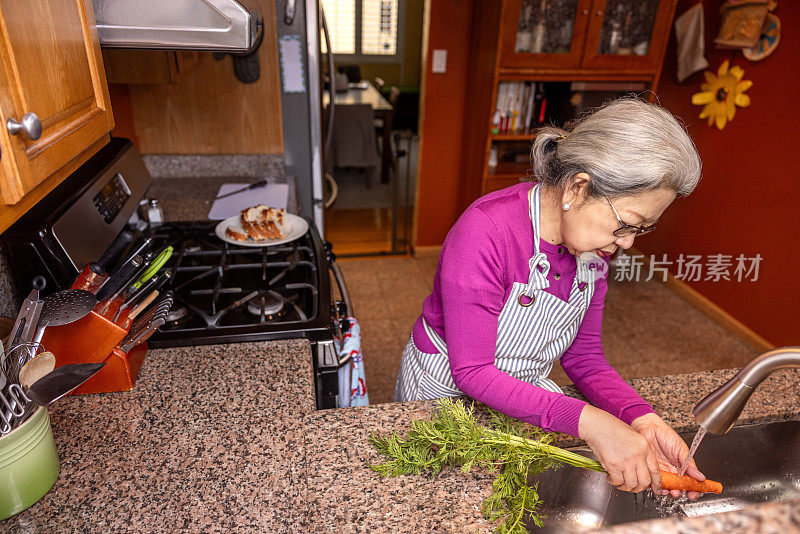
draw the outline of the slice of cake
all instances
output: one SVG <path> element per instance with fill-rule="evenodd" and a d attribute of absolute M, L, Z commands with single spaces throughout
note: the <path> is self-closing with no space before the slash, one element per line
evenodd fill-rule
<path fill-rule="evenodd" d="M 280 208 L 274 208 L 264 205 L 259 205 L 245 209 L 241 212 L 240 217 L 244 231 L 253 239 L 258 241 L 263 240 L 275 240 L 283 238 L 288 232 L 288 227 L 284 221 L 284 210 Z"/>
<path fill-rule="evenodd" d="M 249 237 L 247 232 L 244 231 L 244 229 L 238 226 L 232 226 L 227 227 L 225 232 L 227 237 L 236 241 L 244 242 Z"/>

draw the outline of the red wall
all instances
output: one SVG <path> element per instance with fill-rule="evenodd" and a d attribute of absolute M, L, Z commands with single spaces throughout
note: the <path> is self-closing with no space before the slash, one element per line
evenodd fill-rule
<path fill-rule="evenodd" d="M 696 117 L 701 108 L 690 103 L 691 95 L 699 90 L 703 77 L 699 72 L 680 84 L 676 81 L 675 40 L 673 30 L 658 91 L 659 103 L 684 120 L 703 160 L 703 178 L 695 192 L 687 199 L 678 199 L 666 212 L 656 232 L 636 240 L 635 247 L 647 254 L 667 254 L 668 260 L 675 260 L 681 254 L 724 254 L 753 256 L 757 253 L 763 257 L 758 282 L 694 282 L 691 286 L 756 332 L 778 346 L 800 345 L 800 281 L 797 276 L 800 271 L 800 187 L 799 140 L 800 110 L 798 58 L 800 54 L 800 3 L 783 1 L 776 12 L 783 29 L 779 46 L 771 56 L 759 62 L 749 62 L 738 52 L 716 50 L 712 42 L 718 31 L 720 0 L 707 0 L 705 4 L 706 56 L 713 71 L 727 58 L 744 69 L 746 78 L 755 83 L 746 93 L 752 98 L 750 108 L 738 108 L 734 120 L 721 131 Z M 676 11 L 678 16 L 695 2 L 691 0 L 681 0 Z"/>
<path fill-rule="evenodd" d="M 425 79 L 423 88 L 424 104 L 421 121 L 422 146 L 418 171 L 419 180 L 417 212 L 417 246 L 430 246 L 441 245 L 448 231 L 460 214 L 458 205 L 462 142 L 462 132 L 464 128 L 468 64 L 471 29 L 472 0 L 429 0 L 430 4 L 428 41 Z M 433 49 L 448 49 L 446 73 L 433 74 L 431 71 Z"/>

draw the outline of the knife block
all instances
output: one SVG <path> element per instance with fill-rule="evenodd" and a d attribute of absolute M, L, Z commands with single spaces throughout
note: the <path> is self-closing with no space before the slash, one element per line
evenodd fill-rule
<path fill-rule="evenodd" d="M 133 347 L 128 353 L 123 352 L 119 347 L 115 347 L 105 361 L 106 365 L 94 376 L 71 393 L 73 395 L 77 395 L 93 393 L 102 393 L 116 391 L 130 391 L 134 386 L 148 349 L 147 343 L 143 342 Z"/>
<path fill-rule="evenodd" d="M 54 354 L 57 367 L 68 364 L 105 362 L 106 364 L 100 371 L 74 391 L 73 395 L 81 394 L 120 391 L 128 391 L 133 388 L 147 351 L 147 342 L 140 343 L 127 353 L 121 351 L 118 345 L 127 336 L 128 330 L 100 313 L 103 303 L 98 303 L 94 310 L 80 320 L 65 325 L 46 328 L 42 340 L 43 347 Z M 87 278 L 93 274 L 86 268 L 77 278 L 72 288 L 97 288 L 97 283 L 87 283 Z M 119 298 L 117 302 L 113 302 L 106 313 L 112 317 L 121 303 Z M 124 325 L 128 313 L 123 313 L 120 319 Z"/>

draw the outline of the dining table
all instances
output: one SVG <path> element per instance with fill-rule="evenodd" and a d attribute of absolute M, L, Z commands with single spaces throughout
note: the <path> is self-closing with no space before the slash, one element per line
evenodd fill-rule
<path fill-rule="evenodd" d="M 335 106 L 342 106 L 366 104 L 370 105 L 376 118 L 382 118 L 386 125 L 394 109 L 392 105 L 370 81 L 365 80 L 349 83 L 347 91 L 336 91 L 334 100 Z M 389 170 L 392 160 L 391 131 L 388 127 L 382 130 L 381 183 L 389 183 Z M 330 91 L 324 90 L 322 97 L 323 108 L 327 109 L 330 102 Z"/>

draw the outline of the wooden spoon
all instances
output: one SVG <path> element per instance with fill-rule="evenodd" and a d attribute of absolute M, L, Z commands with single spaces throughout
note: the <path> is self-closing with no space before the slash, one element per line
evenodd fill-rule
<path fill-rule="evenodd" d="M 55 358 L 52 352 L 44 352 L 32 359 L 23 366 L 19 374 L 20 384 L 26 388 L 28 388 L 38 380 L 52 371 L 55 367 Z"/>

